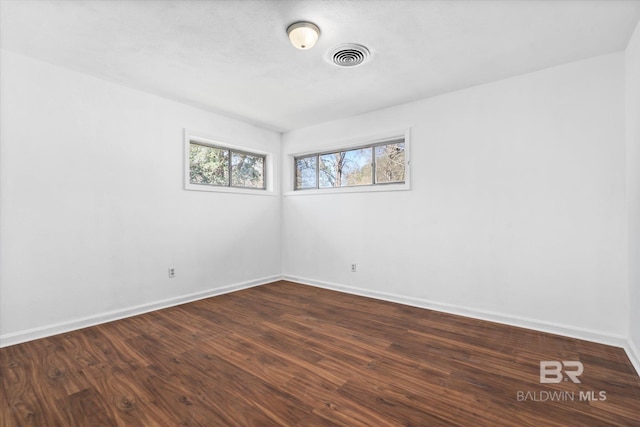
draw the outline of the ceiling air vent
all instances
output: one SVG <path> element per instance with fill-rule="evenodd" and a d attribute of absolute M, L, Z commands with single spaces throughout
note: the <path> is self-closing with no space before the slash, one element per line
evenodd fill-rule
<path fill-rule="evenodd" d="M 354 67 L 363 64 L 371 56 L 369 49 L 364 46 L 357 44 L 345 44 L 332 49 L 327 56 L 328 61 L 340 67 Z"/>

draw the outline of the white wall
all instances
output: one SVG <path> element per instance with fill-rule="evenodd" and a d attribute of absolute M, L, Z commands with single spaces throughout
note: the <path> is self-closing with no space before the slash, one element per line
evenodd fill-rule
<path fill-rule="evenodd" d="M 3 345 L 155 307 L 214 292 L 228 286 L 240 286 L 278 277 L 281 271 L 280 244 L 280 196 L 256 196 L 189 191 L 183 190 L 183 128 L 205 132 L 228 142 L 270 152 L 280 159 L 280 134 L 269 131 L 4 51 L 1 52 L 0 234 L 0 337 Z M 166 268 L 176 266 L 177 277 L 169 280 Z"/>
<path fill-rule="evenodd" d="M 626 127 L 627 169 L 628 214 L 629 222 L 629 275 L 630 297 L 630 338 L 632 350 L 635 354 L 636 369 L 640 372 L 640 24 L 638 24 L 626 50 Z"/>
<path fill-rule="evenodd" d="M 396 192 L 290 196 L 280 197 L 183 191 L 182 131 L 184 127 L 280 156 L 280 135 L 233 120 L 4 51 L 0 63 L 0 346 L 239 286 L 269 281 L 282 273 L 301 281 L 595 339 L 629 335 L 638 348 L 640 299 L 637 265 L 630 263 L 631 310 L 628 297 L 625 186 L 625 58 L 627 84 L 638 94 L 638 29 L 626 53 L 603 56 L 404 105 L 283 134 L 283 160 L 289 163 L 291 154 L 331 146 L 383 132 L 412 128 L 412 191 Z M 627 149 L 639 153 L 638 96 L 627 96 Z M 629 203 L 631 259 L 640 252 L 640 224 L 633 223 L 640 208 L 640 190 L 635 189 Z M 640 159 L 629 167 L 628 186 L 638 185 Z M 177 266 L 177 278 L 167 279 L 167 266 Z M 358 273 L 350 273 L 350 263 L 358 263 Z"/>
<path fill-rule="evenodd" d="M 598 57 L 375 112 L 286 133 L 283 137 L 283 162 L 290 162 L 292 154 L 337 145 L 341 142 L 390 130 L 412 128 L 412 191 L 399 192 L 284 196 L 283 206 L 283 262 L 285 275 L 302 281 L 545 329 L 589 338 L 619 341 L 627 336 L 628 321 L 625 188 L 624 81 L 624 53 Z M 358 263 L 358 273 L 350 273 L 350 263 Z"/>

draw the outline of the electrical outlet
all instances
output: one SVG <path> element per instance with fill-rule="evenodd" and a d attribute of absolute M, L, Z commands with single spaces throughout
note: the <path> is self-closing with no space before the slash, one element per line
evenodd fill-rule
<path fill-rule="evenodd" d="M 169 267 L 168 272 L 168 277 L 171 278 L 175 278 L 175 267 Z"/>
<path fill-rule="evenodd" d="M 356 264 L 351 264 L 351 272 L 355 272 L 357 271 L 357 267 Z"/>

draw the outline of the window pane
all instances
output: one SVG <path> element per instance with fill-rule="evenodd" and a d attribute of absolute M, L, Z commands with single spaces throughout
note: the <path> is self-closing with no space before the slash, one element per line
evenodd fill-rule
<path fill-rule="evenodd" d="M 228 158 L 229 154 L 228 150 L 192 143 L 190 143 L 190 183 L 195 184 L 222 185 L 227 186 L 229 182 L 229 171 Z"/>
<path fill-rule="evenodd" d="M 259 188 L 264 188 L 264 157 L 262 156 L 247 154 L 249 153 L 232 152 L 232 186 L 238 187 Z"/>
<path fill-rule="evenodd" d="M 405 178 L 405 146 L 403 141 L 396 143 L 375 147 L 376 175 L 376 183 L 382 183 L 403 182 Z"/>
<path fill-rule="evenodd" d="M 372 173 L 372 147 L 362 148 L 363 149 L 352 150 L 345 152 L 342 165 L 341 178 L 341 186 L 369 185 L 373 184 Z"/>
<path fill-rule="evenodd" d="M 319 187 L 323 188 L 340 187 L 342 170 L 344 162 L 345 152 L 339 152 L 319 156 L 320 163 L 319 178 Z"/>
<path fill-rule="evenodd" d="M 314 154 L 314 156 L 299 158 L 296 159 L 296 189 L 302 189 L 317 188 L 316 177 L 317 158 Z"/>

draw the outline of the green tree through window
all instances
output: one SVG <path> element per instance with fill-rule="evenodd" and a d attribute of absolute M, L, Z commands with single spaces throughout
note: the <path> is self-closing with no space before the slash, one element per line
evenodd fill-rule
<path fill-rule="evenodd" d="M 189 183 L 194 184 L 248 188 L 265 189 L 265 156 L 258 154 L 193 142 L 190 142 L 189 153 Z"/>

